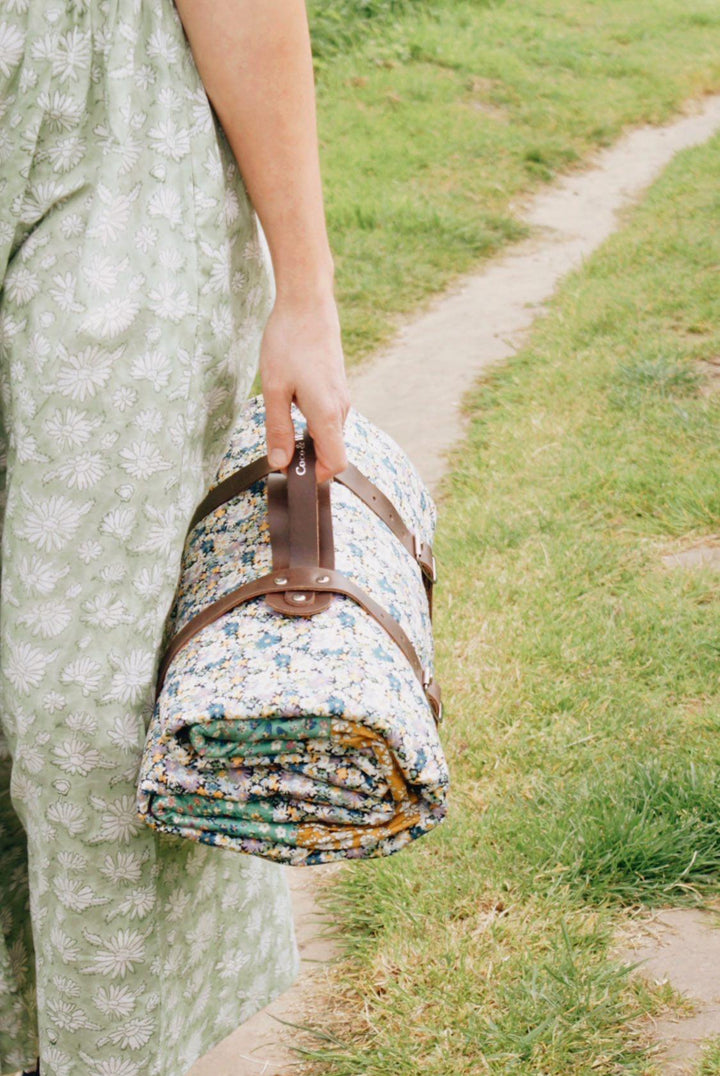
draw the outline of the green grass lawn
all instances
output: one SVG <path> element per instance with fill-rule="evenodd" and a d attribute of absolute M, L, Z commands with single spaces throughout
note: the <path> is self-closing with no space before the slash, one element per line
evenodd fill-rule
<path fill-rule="evenodd" d="M 393 335 L 402 319 L 448 283 L 527 232 L 518 208 L 526 196 L 561 172 L 582 166 L 594 149 L 609 144 L 630 124 L 667 121 L 684 100 L 720 89 L 720 8 L 715 0 L 525 0 L 522 4 L 485 0 L 309 0 L 309 14 L 317 55 L 318 124 L 328 227 L 336 265 L 336 283 L 347 366 L 355 365 Z M 260 393 L 259 375 L 250 391 Z"/>
<path fill-rule="evenodd" d="M 337 268 L 337 288 L 348 364 L 356 362 L 390 336 L 401 315 L 524 232 L 516 205 L 527 193 L 587 159 L 593 148 L 613 142 L 626 125 L 667 120 L 684 99 L 720 88 L 720 8 L 715 0 L 523 0 L 522 4 L 489 0 L 365 0 L 313 1 L 309 7 L 319 49 L 317 84 L 320 139 L 328 222 Z M 347 51 L 334 54 L 326 44 L 335 35 Z"/>
<path fill-rule="evenodd" d="M 720 893 L 720 574 L 664 567 L 662 555 L 720 532 L 720 383 L 706 363 L 720 358 L 720 137 L 678 156 L 616 235 L 565 281 L 521 352 L 474 387 L 464 398 L 470 425 L 438 494 L 439 526 L 436 543 L 440 572 L 435 601 L 437 669 L 447 707 L 443 733 L 453 778 L 450 817 L 443 826 L 391 859 L 349 865 L 331 884 L 325 901 L 341 924 L 346 953 L 323 1011 L 324 1040 L 309 1055 L 313 1076 L 477 1076 L 482 1073 L 563 1076 L 653 1073 L 639 1018 L 673 1003 L 672 990 L 631 978 L 609 953 L 617 924 L 643 907 L 700 901 Z M 702 26 L 699 6 L 654 5 L 658 26 L 649 31 L 651 5 L 547 3 L 544 18 L 538 5 L 526 4 L 527 24 L 541 29 L 533 47 L 508 5 L 485 12 L 494 36 L 503 17 L 535 56 L 548 55 L 555 75 L 560 48 L 571 80 L 571 51 L 557 40 L 581 33 L 600 67 L 610 64 L 608 41 L 623 32 L 640 47 L 634 61 L 617 49 L 613 63 L 637 73 L 626 82 L 622 73 L 601 101 L 598 82 L 592 123 L 589 90 L 573 112 L 564 80 L 553 90 L 560 97 L 557 145 L 583 140 L 582 129 L 607 130 L 634 109 L 663 109 L 692 78 L 676 56 L 662 81 L 646 73 L 659 59 L 663 24 L 690 35 Z M 698 1076 L 720 1073 L 718 1048 L 710 1044 Z M 647 13 L 642 32 L 633 33 L 628 8 Z M 539 92 L 525 108 L 545 117 Z M 706 24 L 697 39 L 700 50 L 714 32 Z M 508 38 L 505 68 L 517 62 Z M 645 86 L 644 106 L 629 90 Z"/>

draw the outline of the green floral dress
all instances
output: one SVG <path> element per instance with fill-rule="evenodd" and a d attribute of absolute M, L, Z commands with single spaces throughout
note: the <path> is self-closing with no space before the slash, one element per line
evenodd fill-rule
<path fill-rule="evenodd" d="M 195 1060 L 293 982 L 299 966 L 284 868 L 274 863 L 150 830 L 137 818 L 135 805 L 139 763 L 152 709 L 160 642 L 177 583 L 187 525 L 223 455 L 228 432 L 253 383 L 262 328 L 272 301 L 273 282 L 265 246 L 233 156 L 200 81 L 177 11 L 170 0 L 0 0 L 0 368 L 2 504 L 0 634 L 0 1074 L 31 1066 L 39 1054 L 42 1076 L 183 1076 Z"/>

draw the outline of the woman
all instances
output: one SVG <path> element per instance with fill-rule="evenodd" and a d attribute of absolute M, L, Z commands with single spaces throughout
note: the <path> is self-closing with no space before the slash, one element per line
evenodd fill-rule
<path fill-rule="evenodd" d="M 298 0 L 53 0 L 0 0 L 0 384 L 2 408 L 4 513 L 0 617 L 0 1074 L 39 1065 L 43 1076 L 183 1076 L 195 1060 L 293 982 L 298 966 L 288 893 L 280 866 L 155 832 L 135 818 L 136 774 L 150 716 L 163 626 L 172 602 L 187 525 L 224 452 L 225 440 L 259 365 L 267 415 L 267 445 L 273 466 L 286 466 L 293 451 L 290 403 L 295 399 L 316 442 L 319 482 L 347 466 L 342 431 L 349 404 L 319 175 L 313 81 L 306 13 Z M 267 239 L 275 280 L 265 255 L 255 210 Z"/>

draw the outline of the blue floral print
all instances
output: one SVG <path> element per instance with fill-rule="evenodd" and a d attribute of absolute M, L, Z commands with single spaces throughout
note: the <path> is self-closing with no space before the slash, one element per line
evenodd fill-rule
<path fill-rule="evenodd" d="M 138 816 L 160 831 L 294 865 L 389 855 L 436 826 L 445 818 L 449 775 L 431 706 L 405 655 L 383 627 L 352 598 L 336 593 L 329 608 L 309 618 L 286 617 L 258 597 L 224 614 L 188 641 L 173 658 L 158 697 L 143 756 L 138 791 Z M 420 566 L 382 519 L 340 482 L 330 483 L 336 567 L 388 609 L 411 639 L 424 666 L 433 667 L 433 631 Z M 166 641 L 200 610 L 235 587 L 273 569 L 266 508 L 265 478 L 200 521 L 188 535 L 178 591 L 168 622 Z M 395 505 L 408 528 L 432 545 L 438 510 L 413 464 L 397 443 L 353 407 L 343 430 L 348 457 Z M 264 400 L 258 396 L 246 402 L 212 486 L 264 454 Z M 302 437 L 303 418 L 295 404 L 291 405 L 296 437 Z"/>

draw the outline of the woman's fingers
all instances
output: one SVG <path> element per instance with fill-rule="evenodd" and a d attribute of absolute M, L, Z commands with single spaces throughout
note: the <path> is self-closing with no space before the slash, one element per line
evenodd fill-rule
<path fill-rule="evenodd" d="M 305 418 L 315 446 L 317 482 L 324 482 L 346 468 L 348 464 L 343 433 L 344 423 L 351 405 L 345 373 L 339 321 L 334 298 L 309 302 L 276 301 L 265 328 L 260 352 L 260 373 L 266 413 L 266 439 L 270 466 L 285 468 L 293 457 L 295 433 L 291 415 L 291 404 L 293 399 Z"/>
<path fill-rule="evenodd" d="M 295 434 L 290 410 L 292 395 L 287 386 L 264 387 L 263 392 L 266 420 L 266 443 L 269 462 L 272 468 L 285 468 L 291 460 L 295 445 Z"/>
<path fill-rule="evenodd" d="M 349 400 L 344 392 L 338 391 L 337 398 L 330 407 L 314 400 L 304 408 L 298 399 L 298 405 L 306 418 L 309 432 L 313 439 L 316 457 L 316 478 L 319 483 L 327 480 L 344 469 L 348 463 L 343 432 L 343 427 L 349 406 Z"/>
<path fill-rule="evenodd" d="M 316 458 L 316 478 L 319 483 L 327 480 L 344 469 L 348 463 L 343 431 L 344 422 L 350 406 L 349 399 L 345 393 L 339 392 L 335 407 L 326 400 L 319 400 L 311 394 L 308 403 L 303 403 L 304 398 L 298 397 L 297 404 L 306 419 L 308 430 L 313 439 Z M 264 393 L 266 417 L 266 440 L 270 465 L 284 469 L 291 460 L 295 445 L 295 436 L 290 407 L 291 399 L 284 390 L 271 390 Z"/>

